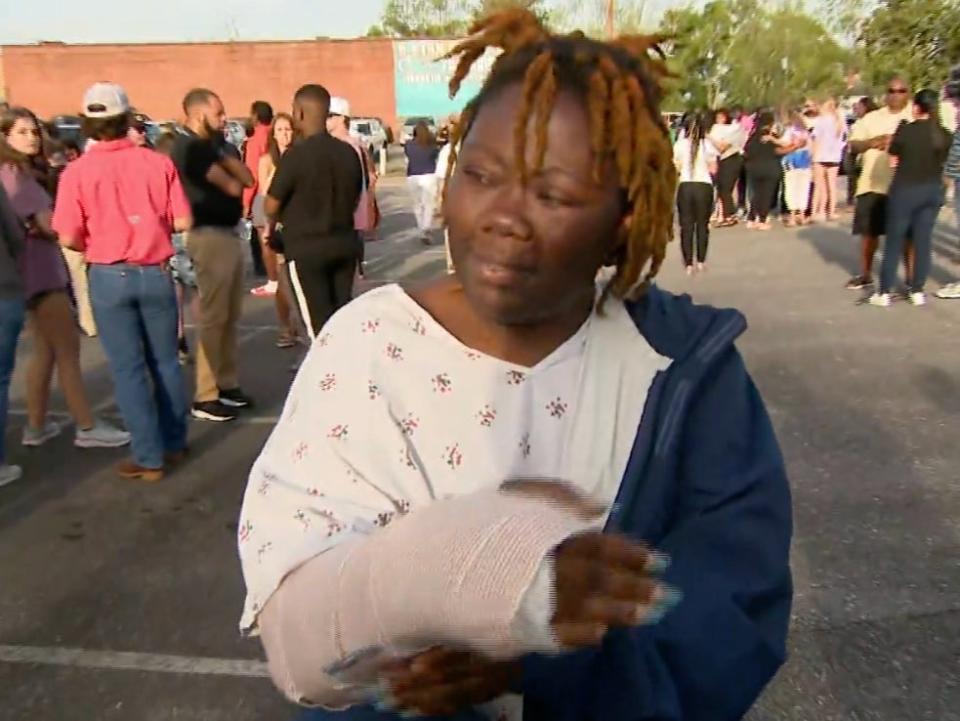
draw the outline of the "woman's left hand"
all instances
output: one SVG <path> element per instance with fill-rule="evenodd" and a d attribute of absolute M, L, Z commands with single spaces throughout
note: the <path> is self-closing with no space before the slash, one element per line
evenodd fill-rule
<path fill-rule="evenodd" d="M 398 710 L 406 710 L 429 716 L 451 715 L 468 708 L 488 702 L 508 692 L 520 673 L 519 661 L 493 661 L 475 653 L 437 647 L 403 662 L 384 673 L 392 698 L 389 705 L 395 705 Z"/>

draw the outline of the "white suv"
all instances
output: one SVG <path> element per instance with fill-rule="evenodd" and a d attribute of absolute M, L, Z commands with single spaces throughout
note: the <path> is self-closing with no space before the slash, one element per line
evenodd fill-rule
<path fill-rule="evenodd" d="M 352 136 L 358 138 L 368 147 L 375 159 L 379 158 L 380 153 L 386 148 L 387 140 L 387 135 L 385 130 L 378 119 L 374 118 L 353 118 L 350 122 L 350 126 L 349 131 Z"/>

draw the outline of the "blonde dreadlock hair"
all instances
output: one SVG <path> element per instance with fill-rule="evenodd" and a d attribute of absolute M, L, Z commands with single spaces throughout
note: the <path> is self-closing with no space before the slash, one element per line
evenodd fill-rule
<path fill-rule="evenodd" d="M 448 87 L 453 98 L 475 62 L 490 48 L 502 49 L 478 95 L 467 106 L 450 140 L 452 149 L 448 172 L 456 165 L 456 147 L 467 134 L 480 106 L 504 87 L 515 82 L 523 82 L 522 104 L 514 125 L 515 154 L 522 179 L 529 175 L 526 159 L 528 126 L 535 117 L 535 170 L 542 165 L 546 151 L 548 123 L 559 89 L 573 90 L 583 97 L 589 114 L 595 179 L 600 180 L 605 163 L 614 161 L 630 222 L 624 228 L 613 261 L 617 271 L 605 289 L 601 301 L 611 293 L 620 299 L 639 295 L 659 270 L 673 232 L 673 207 L 676 176 L 668 133 L 660 114 L 661 82 L 668 74 L 659 45 L 663 38 L 655 36 L 624 36 L 610 43 L 590 39 L 579 31 L 566 35 L 552 35 L 530 10 L 512 9 L 491 15 L 473 25 L 468 36 L 443 57 L 459 59 Z"/>

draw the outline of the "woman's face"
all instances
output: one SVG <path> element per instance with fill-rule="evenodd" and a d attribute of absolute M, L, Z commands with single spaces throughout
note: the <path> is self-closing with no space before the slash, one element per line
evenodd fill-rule
<path fill-rule="evenodd" d="M 293 128 L 291 122 L 284 118 L 277 120 L 274 126 L 273 136 L 281 152 L 285 151 L 292 144 L 293 134 Z"/>
<path fill-rule="evenodd" d="M 602 183 L 594 182 L 589 120 L 581 98 L 569 92 L 559 92 L 547 129 L 547 148 L 542 170 L 531 172 L 525 184 L 516 170 L 514 134 L 508 130 L 521 105 L 521 85 L 510 85 L 486 101 L 481 108 L 463 144 L 448 190 L 444 209 L 453 261 L 468 300 L 479 316 L 502 325 L 527 325 L 550 322 L 580 308 L 584 298 L 593 292 L 596 273 L 614 249 L 623 217 L 620 188 L 612 165 L 606 169 Z M 534 167 L 535 127 L 531 122 L 527 144 L 527 167 Z"/>
<path fill-rule="evenodd" d="M 8 144 L 16 151 L 30 157 L 34 157 L 40 153 L 42 145 L 42 140 L 40 130 L 36 122 L 30 118 L 17 118 L 9 132 L 5 137 Z"/>

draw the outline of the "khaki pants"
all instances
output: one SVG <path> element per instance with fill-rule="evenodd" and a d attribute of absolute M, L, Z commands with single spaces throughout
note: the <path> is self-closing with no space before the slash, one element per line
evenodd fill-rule
<path fill-rule="evenodd" d="M 237 326 L 241 317 L 244 292 L 244 272 L 243 253 L 238 236 L 229 228 L 201 227 L 186 234 L 187 252 L 194 264 L 201 310 L 196 359 L 196 403 L 218 400 L 220 390 L 231 390 L 239 387 L 237 364 Z"/>
<path fill-rule="evenodd" d="M 87 264 L 83 253 L 62 247 L 62 252 L 67 266 L 78 314 L 78 321 L 82 331 L 88 336 L 93 337 L 97 335 L 97 329 L 92 310 L 89 295 L 87 272 Z"/>

